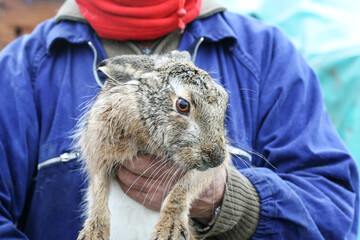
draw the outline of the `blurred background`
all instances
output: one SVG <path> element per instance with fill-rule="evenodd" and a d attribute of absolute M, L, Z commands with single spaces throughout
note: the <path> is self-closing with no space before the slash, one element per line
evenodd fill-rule
<path fill-rule="evenodd" d="M 44 20 L 52 17 L 56 14 L 56 10 L 62 5 L 63 0 L 0 0 L 0 50 L 6 46 L 9 42 L 21 35 L 31 32 L 37 24 Z"/>
<path fill-rule="evenodd" d="M 323 88 L 325 102 L 332 120 L 340 135 L 360 165 L 360 26 L 360 0 L 354 0 L 246 0 L 216 0 L 233 11 L 247 15 L 277 26 L 288 36 L 302 53 L 319 77 Z M 14 39 L 26 33 L 30 33 L 37 24 L 45 19 L 53 17 L 65 0 L 0 0 L 0 49 Z"/>

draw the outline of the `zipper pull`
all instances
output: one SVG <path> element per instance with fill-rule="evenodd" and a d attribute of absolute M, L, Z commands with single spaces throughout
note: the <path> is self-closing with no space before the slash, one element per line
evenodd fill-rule
<path fill-rule="evenodd" d="M 61 153 L 60 158 L 61 162 L 67 162 L 76 158 L 78 158 L 79 154 L 78 152 L 74 152 L 68 153 L 70 152 L 66 152 L 62 154 Z"/>

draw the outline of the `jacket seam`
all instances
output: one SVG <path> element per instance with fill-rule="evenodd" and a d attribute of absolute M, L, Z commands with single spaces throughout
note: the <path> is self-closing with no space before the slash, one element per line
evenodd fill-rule
<path fill-rule="evenodd" d="M 260 82 L 260 76 L 258 68 L 257 68 L 255 63 L 242 51 L 239 45 L 236 45 L 233 50 L 235 52 L 234 57 L 245 66 L 248 70 L 254 77 L 259 85 Z"/>
<path fill-rule="evenodd" d="M 252 117 L 254 117 L 254 119 L 258 119 L 259 105 L 260 93 L 259 91 L 260 87 L 259 87 L 261 82 L 260 75 L 259 71 L 252 59 L 250 58 L 242 51 L 241 50 L 240 46 L 236 45 L 233 48 L 233 52 L 236 54 L 233 54 L 235 59 L 237 59 L 249 72 L 254 78 L 255 79 L 258 86 L 256 90 L 256 95 L 257 93 L 256 99 L 258 100 L 257 103 L 257 111 L 253 111 L 255 112 L 253 113 L 257 115 Z M 257 132 L 255 131 L 255 127 L 252 134 L 252 138 L 251 145 L 256 147 L 255 143 Z M 258 120 L 256 120 L 256 124 L 258 125 Z"/>
<path fill-rule="evenodd" d="M 46 52 L 44 47 L 43 47 L 45 43 L 42 43 L 42 47 L 34 54 L 34 57 L 33 64 L 31 64 L 31 73 L 30 77 L 33 88 L 33 90 L 35 90 L 35 86 L 37 77 L 38 70 L 43 58 L 46 56 Z M 35 94 L 34 92 L 34 96 L 35 98 Z"/>

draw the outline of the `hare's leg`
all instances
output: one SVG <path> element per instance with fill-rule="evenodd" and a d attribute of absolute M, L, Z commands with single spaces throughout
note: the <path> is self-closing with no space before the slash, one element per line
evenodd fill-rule
<path fill-rule="evenodd" d="M 160 217 L 151 237 L 152 240 L 163 240 L 194 239 L 194 233 L 189 224 L 189 213 L 192 202 L 199 197 L 201 193 L 209 187 L 214 176 L 221 166 L 202 172 L 194 170 L 187 172 L 175 185 L 166 198 L 161 208 Z"/>
<path fill-rule="evenodd" d="M 84 226 L 77 239 L 80 240 L 109 240 L 110 224 L 110 213 L 108 207 L 109 183 L 110 178 L 109 174 L 106 169 L 100 169 L 90 177 L 90 181 L 88 189 L 87 204 L 87 211 L 88 216 L 84 224 Z"/>

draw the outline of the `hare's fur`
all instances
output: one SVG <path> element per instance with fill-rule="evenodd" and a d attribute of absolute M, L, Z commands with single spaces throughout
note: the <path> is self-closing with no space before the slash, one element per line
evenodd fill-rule
<path fill-rule="evenodd" d="M 196 67 L 191 63 L 188 53 L 175 51 L 169 54 L 157 56 L 124 56 L 106 60 L 98 67 L 108 78 L 102 89 L 86 115 L 81 122 L 77 136 L 77 145 L 85 162 L 85 168 L 90 180 L 88 190 L 88 199 L 87 203 L 88 215 L 78 239 L 109 239 L 110 225 L 110 214 L 108 206 L 110 182 L 114 175 L 115 169 L 126 161 L 130 161 L 139 153 L 145 154 L 169 161 L 186 170 L 185 174 L 175 185 L 163 202 L 158 221 L 151 235 L 151 239 L 195 239 L 188 216 L 191 204 L 201 193 L 209 187 L 213 177 L 220 169 L 227 166 L 230 158 L 226 148 L 226 142 L 224 122 L 228 99 L 226 91 L 220 86 L 204 71 Z M 176 101 L 180 98 L 184 99 L 190 103 L 190 111 L 186 114 L 179 112 L 176 108 Z"/>

